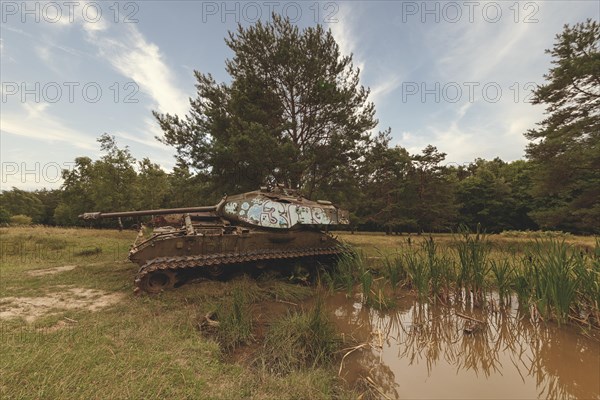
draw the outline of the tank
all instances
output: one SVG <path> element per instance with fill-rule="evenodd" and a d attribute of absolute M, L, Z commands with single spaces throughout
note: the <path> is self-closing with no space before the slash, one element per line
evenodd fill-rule
<path fill-rule="evenodd" d="M 154 230 L 142 225 L 129 253 L 129 260 L 140 266 L 134 281 L 136 294 L 140 292 L 156 293 L 179 286 L 191 277 L 201 275 L 216 278 L 234 266 L 253 265 L 258 268 L 289 264 L 294 261 L 329 262 L 344 251 L 343 246 L 326 230 L 331 226 L 349 223 L 348 212 L 340 209 L 327 200 L 310 201 L 295 190 L 277 186 L 246 193 L 224 197 L 217 205 L 211 206 L 120 212 L 90 212 L 78 216 L 85 220 L 151 216 Z"/>

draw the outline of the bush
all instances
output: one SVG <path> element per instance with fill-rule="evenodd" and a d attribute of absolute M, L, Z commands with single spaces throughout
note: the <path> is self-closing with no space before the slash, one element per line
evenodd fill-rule
<path fill-rule="evenodd" d="M 0 206 L 0 224 L 5 224 L 10 222 L 11 215 L 10 214 L 4 207 Z"/>
<path fill-rule="evenodd" d="M 28 216 L 24 215 L 15 215 L 10 217 L 10 224 L 13 225 L 31 225 L 32 223 L 32 218 Z"/>

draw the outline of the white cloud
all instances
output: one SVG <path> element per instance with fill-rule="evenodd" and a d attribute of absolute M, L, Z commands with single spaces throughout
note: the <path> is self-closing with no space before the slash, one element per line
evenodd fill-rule
<path fill-rule="evenodd" d="M 3 38 L 0 38 L 0 57 L 1 61 L 0 62 L 2 63 L 6 62 L 15 63 L 16 61 L 9 53 L 5 45 L 4 40 Z"/>
<path fill-rule="evenodd" d="M 351 24 L 353 13 L 349 4 L 347 3 L 342 3 L 339 8 L 339 15 L 336 23 L 331 24 L 331 31 L 339 47 L 341 55 L 344 56 L 353 55 L 353 61 L 358 68 L 360 68 L 361 72 L 364 71 L 365 64 L 363 60 L 362 61 L 357 53 L 358 44 L 352 31 Z"/>
<path fill-rule="evenodd" d="M 335 39 L 338 44 L 342 55 L 353 55 L 353 62 L 360 70 L 360 78 L 362 86 L 371 86 L 371 91 L 368 99 L 376 105 L 397 88 L 402 82 L 399 74 L 387 71 L 382 67 L 378 61 L 370 62 L 368 68 L 366 62 L 363 57 L 358 51 L 361 46 L 354 32 L 353 24 L 355 20 L 354 16 L 360 14 L 356 8 L 361 5 L 349 3 L 340 4 L 338 22 L 331 25 L 331 31 Z M 369 69 L 369 75 L 377 75 L 377 82 L 371 85 L 366 84 L 367 68 Z M 378 70 L 377 74 L 373 71 Z"/>
<path fill-rule="evenodd" d="M 372 88 L 369 99 L 377 105 L 385 96 L 391 93 L 401 85 L 402 81 L 398 75 L 391 74 L 386 76 L 377 84 Z"/>
<path fill-rule="evenodd" d="M 84 30 L 89 33 L 98 32 L 104 31 L 108 29 L 108 26 L 105 20 L 101 19 L 99 21 L 95 22 L 84 20 L 82 24 Z"/>
<path fill-rule="evenodd" d="M 151 147 L 162 150 L 166 150 L 166 145 L 159 142 L 155 137 L 162 137 L 164 133 L 163 132 L 158 125 L 156 121 L 151 118 L 144 118 L 143 123 L 142 133 L 137 134 L 133 134 L 123 131 L 116 131 L 115 135 L 131 141 L 145 145 Z"/>
<path fill-rule="evenodd" d="M 43 61 L 47 63 L 50 62 L 51 56 L 51 54 L 49 48 L 47 47 L 35 46 L 35 51 L 39 58 Z"/>
<path fill-rule="evenodd" d="M 21 105 L 20 112 L 3 112 L 0 116 L 0 130 L 4 132 L 16 135 L 38 139 L 43 142 L 50 143 L 57 141 L 62 141 L 83 149 L 94 149 L 86 139 L 87 136 L 65 124 L 52 113 L 48 103 L 26 103 Z"/>
<path fill-rule="evenodd" d="M 149 95 L 154 101 L 159 111 L 184 115 L 188 110 L 188 96 L 174 84 L 174 75 L 165 62 L 164 57 L 157 45 L 147 41 L 135 26 L 128 24 L 122 29 L 112 34 L 107 30 L 86 28 L 89 42 L 97 46 L 101 58 L 109 62 L 113 68 L 121 74 L 135 81 L 140 87 L 141 91 Z"/>

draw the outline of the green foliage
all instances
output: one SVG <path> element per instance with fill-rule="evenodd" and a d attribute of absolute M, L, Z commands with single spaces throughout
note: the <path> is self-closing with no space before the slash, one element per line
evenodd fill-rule
<path fill-rule="evenodd" d="M 360 87 L 358 71 L 352 64 L 351 55 L 341 55 L 331 31 L 325 31 L 321 25 L 301 30 L 287 19 L 274 14 L 271 21 L 240 28 L 225 41 L 233 52 L 233 58 L 226 61 L 226 69 L 231 77 L 231 84 L 217 83 L 211 75 L 195 72 L 197 83 L 197 98 L 192 101 L 190 113 L 185 117 L 154 113 L 165 133 L 163 142 L 176 148 L 178 158 L 197 170 L 209 180 L 214 192 L 236 192 L 255 189 L 269 177 L 294 188 L 303 188 L 309 196 L 319 192 L 319 188 L 331 186 L 351 175 L 352 169 L 360 157 L 359 149 L 370 140 L 368 131 L 376 125 L 373 104 L 366 101 L 370 90 Z"/>
<path fill-rule="evenodd" d="M 446 155 L 432 146 L 427 146 L 421 154 L 411 155 L 401 147 L 390 148 L 389 143 L 391 139 L 388 131 L 380 133 L 368 149 L 360 170 L 360 195 L 357 195 L 357 216 L 364 227 L 384 229 L 388 232 L 407 231 L 412 232 L 448 230 L 454 223 L 457 215 L 454 194 L 456 183 L 451 169 L 441 165 Z"/>
<path fill-rule="evenodd" d="M 115 137 L 104 134 L 98 140 L 104 155 L 96 161 L 86 157 L 75 158 L 75 168 L 63 171 L 64 182 L 60 192 L 60 199 L 53 209 L 53 221 L 60 225 L 83 225 L 82 221 L 77 218 L 79 214 L 92 211 L 121 211 L 170 207 L 198 206 L 204 203 L 203 185 L 198 183 L 197 177 L 193 177 L 187 167 L 177 164 L 172 174 L 168 174 L 157 164 L 146 158 L 138 162 L 133 157 L 127 148 L 118 148 Z M 95 221 L 95 226 L 117 226 L 117 221 Z M 124 221 L 124 224 L 131 224 L 131 221 Z"/>
<path fill-rule="evenodd" d="M 444 270 L 447 266 L 444 260 L 438 256 L 438 251 L 437 246 L 432 237 L 430 237 L 423 242 L 423 250 L 425 254 L 425 258 L 427 265 L 427 269 L 429 272 L 430 286 L 431 292 L 435 295 L 439 294 L 444 286 L 444 281 L 446 277 Z"/>
<path fill-rule="evenodd" d="M 600 127 L 600 24 L 596 21 L 588 20 L 584 23 L 578 23 L 573 26 L 565 25 L 563 32 L 557 35 L 553 49 L 545 51 L 552 56 L 553 66 L 545 77 L 548 82 L 534 90 L 533 104 L 545 104 L 547 117 L 539 123 L 540 128 L 527 131 L 526 137 L 532 141 L 527 148 L 527 155 L 534 167 L 534 195 L 545 199 L 531 215 L 542 228 L 587 232 L 600 232 Z"/>
<path fill-rule="evenodd" d="M 11 213 L 5 208 L 2 206 L 0 206 L 0 224 L 5 224 L 10 222 Z"/>
<path fill-rule="evenodd" d="M 209 198 L 206 194 L 208 192 L 204 177 L 202 174 L 193 175 L 188 166 L 183 161 L 178 161 L 173 170 L 168 176 L 169 185 L 169 191 L 166 196 L 169 207 L 187 207 L 196 206 L 204 204 L 214 204 L 223 193 L 218 193 L 213 198 Z"/>
<path fill-rule="evenodd" d="M 4 191 L 0 193 L 0 206 L 4 208 L 9 214 L 14 216 L 19 215 L 26 215 L 30 217 L 34 223 L 42 223 L 44 212 L 44 205 L 34 193 L 21 190 L 14 187 L 9 191 Z"/>
<path fill-rule="evenodd" d="M 371 297 L 373 294 L 372 290 L 373 282 L 373 276 L 370 270 L 366 268 L 359 271 L 359 281 L 361 286 L 362 292 L 362 297 L 363 303 L 368 304 L 371 302 Z"/>
<path fill-rule="evenodd" d="M 445 159 L 446 153 L 439 152 L 435 146 L 427 145 L 421 155 L 412 155 L 413 167 L 410 191 L 416 195 L 414 207 L 410 212 L 416 217 L 419 227 L 419 231 L 433 232 L 438 231 L 447 231 L 453 224 L 457 215 L 454 195 L 455 182 L 449 168 L 440 165 Z"/>
<path fill-rule="evenodd" d="M 20 215 L 14 215 L 10 217 L 10 224 L 13 225 L 31 225 L 32 223 L 32 218 L 26 215 L 18 214 Z"/>
<path fill-rule="evenodd" d="M 105 153 L 99 160 L 94 163 L 94 170 L 92 174 L 93 179 L 93 184 L 90 189 L 92 198 L 95 206 L 99 210 L 105 210 L 124 211 L 130 209 L 137 209 L 138 204 L 139 188 L 136 184 L 137 175 L 134 166 L 136 161 L 127 148 L 122 149 L 118 147 L 114 136 L 103 134 L 98 140 L 101 150 Z"/>
<path fill-rule="evenodd" d="M 526 163 L 522 161 L 518 161 L 511 163 L 506 163 L 497 158 L 491 161 L 478 159 L 467 168 L 471 174 L 460 181 L 457 192 L 457 199 L 460 205 L 461 221 L 474 230 L 478 223 L 483 226 L 490 232 L 497 232 L 507 229 L 528 229 L 537 227 L 527 215 L 531 210 L 531 204 L 533 200 L 529 194 L 530 185 L 529 170 Z"/>
<path fill-rule="evenodd" d="M 168 176 L 166 172 L 161 169 L 159 165 L 151 162 L 148 158 L 144 158 L 139 164 L 136 186 L 138 186 L 140 201 L 139 207 L 142 209 L 155 209 L 167 206 L 167 196 L 170 189 Z"/>
<path fill-rule="evenodd" d="M 68 204 L 62 203 L 58 204 L 54 212 L 54 220 L 57 225 L 61 225 L 65 226 L 76 225 L 78 224 L 77 214 L 73 212 L 73 209 Z"/>
<path fill-rule="evenodd" d="M 77 157 L 73 168 L 62 172 L 63 183 L 61 187 L 62 191 L 62 200 L 55 210 L 55 219 L 57 223 L 67 225 L 82 223 L 75 218 L 78 215 L 85 212 L 96 210 L 93 191 L 95 182 L 94 181 L 97 175 L 94 162 L 89 157 Z"/>
<path fill-rule="evenodd" d="M 43 213 L 39 221 L 39 223 L 46 225 L 54 225 L 55 223 L 54 216 L 56 208 L 61 200 L 62 194 L 60 190 L 51 190 L 43 189 L 34 191 L 33 193 L 40 201 L 43 205 Z"/>

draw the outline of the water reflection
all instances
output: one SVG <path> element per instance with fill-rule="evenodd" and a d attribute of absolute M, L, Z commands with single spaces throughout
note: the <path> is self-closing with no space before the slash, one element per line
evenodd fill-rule
<path fill-rule="evenodd" d="M 334 313 L 338 326 L 350 343 L 370 343 L 347 357 L 341 376 L 349 382 L 370 379 L 388 398 L 573 398 L 600 399 L 600 343 L 597 338 L 586 337 L 572 327 L 559 327 L 553 324 L 532 323 L 528 317 L 520 314 L 516 308 L 483 312 L 479 309 L 462 305 L 448 307 L 424 304 L 405 298 L 394 312 L 384 313 L 364 308 L 358 303 L 336 295 L 328 303 Z"/>

